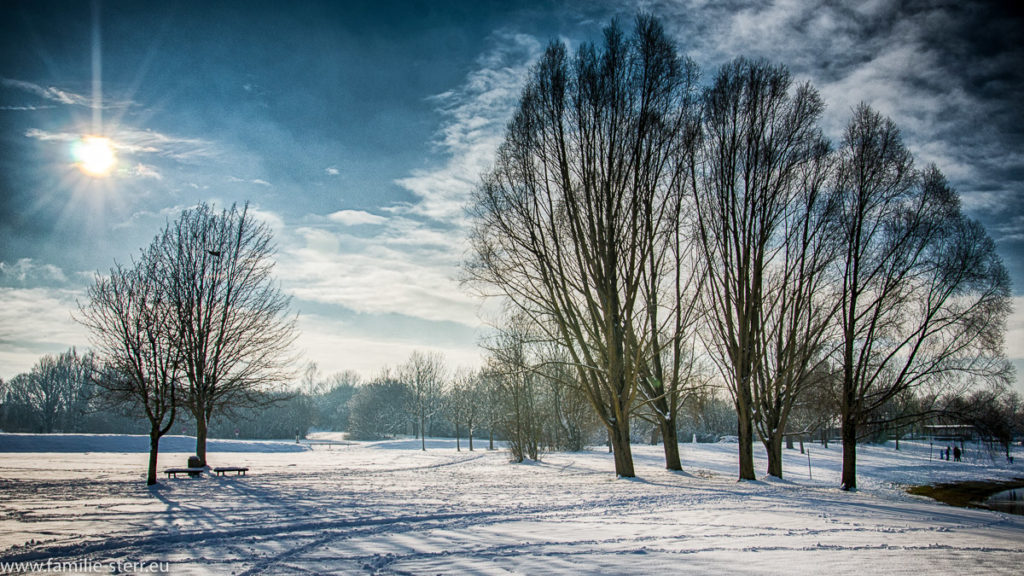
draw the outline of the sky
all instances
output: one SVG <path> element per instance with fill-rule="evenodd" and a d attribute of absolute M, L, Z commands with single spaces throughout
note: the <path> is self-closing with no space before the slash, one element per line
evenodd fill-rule
<path fill-rule="evenodd" d="M 985 224 L 1012 276 L 1015 310 L 1009 321 L 1006 346 L 1024 393 L 1024 49 L 1020 37 L 1024 19 L 1001 2 L 673 1 L 550 2 L 246 1 L 75 2 L 0 0 L 0 379 L 29 370 L 42 354 L 88 347 L 88 334 L 70 318 L 95 275 L 131 258 L 184 209 L 204 201 L 223 207 L 243 202 L 272 228 L 277 246 L 276 276 L 299 316 L 298 352 L 326 373 L 352 369 L 368 376 L 405 360 L 413 350 L 441 351 L 454 367 L 480 364 L 479 340 L 486 332 L 491 308 L 459 287 L 459 265 L 467 255 L 465 202 L 490 164 L 531 66 L 549 41 L 600 41 L 601 29 L 617 16 L 627 27 L 639 9 L 658 16 L 683 53 L 699 63 L 707 80 L 721 64 L 741 55 L 787 64 L 797 79 L 811 81 L 828 105 L 821 126 L 835 142 L 856 104 L 863 101 L 895 120 L 920 167 L 934 162 L 961 194 L 964 211 Z M 117 159 L 108 177 L 93 177 L 77 167 L 72 144 L 88 133 L 108 137 Z"/>

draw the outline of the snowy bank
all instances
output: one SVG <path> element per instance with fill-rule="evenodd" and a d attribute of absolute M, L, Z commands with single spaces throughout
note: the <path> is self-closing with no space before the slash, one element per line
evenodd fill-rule
<path fill-rule="evenodd" d="M 141 435 L 50 434 L 20 434 L 0 433 L 0 453 L 83 453 L 87 452 L 120 453 L 149 453 L 149 436 Z M 213 452 L 298 452 L 306 448 L 293 442 L 277 441 L 210 439 L 207 443 L 207 450 Z M 195 451 L 196 441 L 194 437 L 175 435 L 167 435 L 160 439 L 160 451 L 170 453 L 187 453 Z"/>

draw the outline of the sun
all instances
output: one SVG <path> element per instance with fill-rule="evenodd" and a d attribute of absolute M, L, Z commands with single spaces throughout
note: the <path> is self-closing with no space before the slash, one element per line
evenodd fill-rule
<path fill-rule="evenodd" d="M 73 144 L 72 151 L 76 164 L 82 172 L 90 176 L 99 178 L 109 176 L 116 163 L 116 156 L 114 146 L 109 138 L 85 135 Z"/>

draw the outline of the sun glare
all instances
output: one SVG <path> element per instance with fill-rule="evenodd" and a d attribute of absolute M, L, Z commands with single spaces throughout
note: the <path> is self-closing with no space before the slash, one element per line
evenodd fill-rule
<path fill-rule="evenodd" d="M 107 177 L 117 162 L 114 147 L 110 139 L 96 136 L 84 136 L 74 143 L 72 151 L 76 164 L 83 173 L 94 177 Z"/>

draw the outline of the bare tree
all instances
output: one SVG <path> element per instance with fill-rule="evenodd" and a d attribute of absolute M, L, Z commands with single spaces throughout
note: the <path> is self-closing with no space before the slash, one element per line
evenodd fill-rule
<path fill-rule="evenodd" d="M 754 431 L 753 415 L 756 408 L 755 388 L 766 358 L 764 312 L 769 300 L 771 266 L 785 248 L 785 220 L 795 195 L 804 184 L 803 171 L 817 160 L 824 141 L 816 124 L 824 107 L 819 96 L 809 84 L 794 86 L 787 69 L 764 62 L 738 59 L 722 67 L 704 98 L 701 162 L 692 171 L 697 239 L 706 275 L 701 297 L 708 318 L 708 347 L 717 350 L 716 360 L 733 398 L 737 414 L 739 445 L 739 479 L 755 479 L 752 448 Z M 775 382 L 763 380 L 767 386 Z"/>
<path fill-rule="evenodd" d="M 578 372 L 574 369 L 566 352 L 556 344 L 548 343 L 539 345 L 538 358 L 538 365 L 532 369 L 545 385 L 542 400 L 546 412 L 540 415 L 547 445 L 558 450 L 576 451 L 583 450 L 587 443 L 602 426 L 588 400 L 578 380 Z"/>
<path fill-rule="evenodd" d="M 539 383 L 540 378 L 537 373 L 536 364 L 531 356 L 531 349 L 535 344 L 535 328 L 528 316 L 522 313 L 512 312 L 508 317 L 488 347 L 487 372 L 492 379 L 495 393 L 493 397 L 497 408 L 495 422 L 501 428 L 514 461 L 521 462 L 528 458 L 532 460 L 539 460 L 542 435 L 541 413 L 538 409 Z"/>
<path fill-rule="evenodd" d="M 404 432 L 408 424 L 409 407 L 413 402 L 408 386 L 394 378 L 390 371 L 386 370 L 369 382 L 358 386 L 348 403 L 349 420 L 348 433 L 349 438 L 361 440 L 374 440 L 392 436 Z"/>
<path fill-rule="evenodd" d="M 689 115 L 685 107 L 692 78 L 659 24 L 654 18 L 639 16 L 630 38 L 614 22 L 605 30 L 603 47 L 584 44 L 571 59 L 564 44 L 553 41 L 532 71 L 490 173 L 475 193 L 472 209 L 476 224 L 471 240 L 475 258 L 466 266 L 471 280 L 485 291 L 492 288 L 532 316 L 536 325 L 568 351 L 587 396 L 613 441 L 616 475 L 635 476 L 630 445 L 630 413 L 636 397 L 639 376 L 638 354 L 646 354 L 651 330 L 640 292 L 651 250 L 658 244 L 650 235 L 663 232 L 641 223 L 648 220 L 661 224 L 670 218 L 648 214 L 649 209 L 669 213 L 672 204 L 661 200 L 673 193 L 678 174 L 674 161 Z"/>
<path fill-rule="evenodd" d="M 88 291 L 88 303 L 79 305 L 78 321 L 89 329 L 92 344 L 102 357 L 103 368 L 96 373 L 96 381 L 115 402 L 142 408 L 150 425 L 150 452 L 147 473 L 147 485 L 157 484 L 157 466 L 160 438 L 168 432 L 174 424 L 178 404 L 179 380 L 182 375 L 182 357 L 172 312 L 159 280 L 165 272 L 152 247 L 130 269 L 116 264 L 107 277 L 98 276 Z"/>
<path fill-rule="evenodd" d="M 479 371 L 464 369 L 458 369 L 446 394 L 446 409 L 450 419 L 455 425 L 455 430 L 457 445 L 457 451 L 461 451 L 461 426 L 465 423 L 468 434 L 469 450 L 473 452 L 473 433 L 482 416 L 481 377 Z"/>
<path fill-rule="evenodd" d="M 197 456 L 206 464 L 206 442 L 210 420 L 216 412 L 232 405 L 258 404 L 273 396 L 262 393 L 291 379 L 289 349 L 296 335 L 294 317 L 288 316 L 289 300 L 272 280 L 274 248 L 270 229 L 251 215 L 247 205 L 219 211 L 204 203 L 187 210 L 154 241 L 165 272 L 162 282 L 172 311 L 188 387 L 184 402 L 197 422 Z"/>
<path fill-rule="evenodd" d="M 32 429 L 45 433 L 57 431 L 72 431 L 79 427 L 92 396 L 92 374 L 94 359 L 91 353 L 81 355 L 73 348 L 56 356 L 47 354 L 40 358 L 29 373 L 16 375 L 8 384 L 10 402 L 29 412 L 25 416 Z"/>
<path fill-rule="evenodd" d="M 841 283 L 839 325 L 842 333 L 838 361 L 842 368 L 841 410 L 843 450 L 842 489 L 856 489 L 856 450 L 859 426 L 879 407 L 905 391 L 922 385 L 954 381 L 962 377 L 994 381 L 1007 380 L 1009 367 L 1001 352 L 1006 321 L 1010 308 L 1009 278 L 992 242 L 980 224 L 961 215 L 958 196 L 934 166 L 918 173 L 894 123 L 862 104 L 855 111 L 842 140 L 838 184 L 842 197 L 837 233 L 843 242 L 837 273 Z"/>
<path fill-rule="evenodd" d="M 762 351 L 753 380 L 754 422 L 758 435 L 766 449 L 769 475 L 782 478 L 782 443 L 787 431 L 790 413 L 806 389 L 817 381 L 817 373 L 826 365 L 836 307 L 829 275 L 838 244 L 829 232 L 835 216 L 837 196 L 830 181 L 831 171 L 830 149 L 820 136 L 809 143 L 807 162 L 798 167 L 781 223 L 779 247 L 766 268 L 766 282 L 763 304 L 758 311 L 758 349 Z"/>
<path fill-rule="evenodd" d="M 412 402 L 409 406 L 413 416 L 418 424 L 418 434 L 421 440 L 421 450 L 426 450 L 425 440 L 431 420 L 443 407 L 443 393 L 445 382 L 448 376 L 448 369 L 443 355 L 438 352 L 426 352 L 414 351 L 406 363 L 398 367 L 397 371 L 399 380 L 410 389 Z"/>

